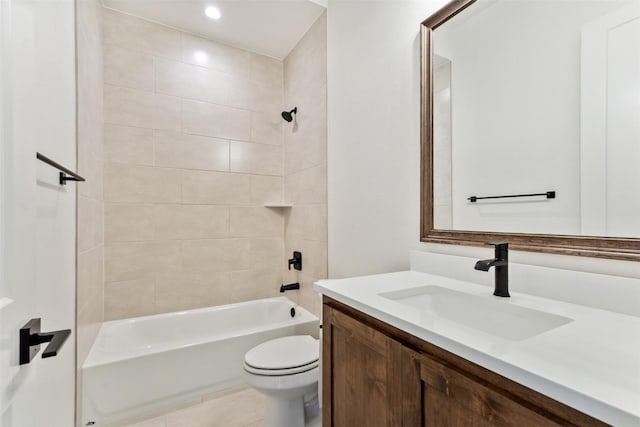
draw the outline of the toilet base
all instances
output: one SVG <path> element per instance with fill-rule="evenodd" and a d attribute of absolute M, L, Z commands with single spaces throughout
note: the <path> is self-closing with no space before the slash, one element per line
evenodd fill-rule
<path fill-rule="evenodd" d="M 297 398 L 290 399 L 274 398 L 267 395 L 267 401 L 265 419 L 265 427 L 281 427 L 285 426 L 290 427 L 305 427 L 305 415 L 303 397 L 301 396 Z"/>

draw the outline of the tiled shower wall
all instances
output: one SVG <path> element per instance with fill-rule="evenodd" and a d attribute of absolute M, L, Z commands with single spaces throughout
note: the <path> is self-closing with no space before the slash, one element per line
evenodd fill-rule
<path fill-rule="evenodd" d="M 77 157 L 78 174 L 86 178 L 86 182 L 76 185 L 77 193 L 77 343 L 76 351 L 78 395 L 81 395 L 81 367 L 94 341 L 103 320 L 103 275 L 104 253 L 103 220 L 103 103 L 102 90 L 103 86 L 102 41 L 102 6 L 100 0 L 78 0 L 76 10 L 77 48 Z M 81 399 L 77 399 L 79 412 Z"/>
<path fill-rule="evenodd" d="M 285 199 L 294 205 L 286 217 L 285 230 L 285 254 L 290 255 L 294 249 L 303 253 L 303 268 L 301 272 L 286 271 L 285 276 L 288 282 L 299 281 L 301 286 L 298 297 L 298 303 L 320 315 L 320 300 L 317 293 L 313 290 L 313 282 L 327 277 L 327 125 L 326 102 L 326 11 L 313 25 L 284 61 L 284 97 L 287 110 L 297 106 L 298 112 L 294 123 L 286 123 L 284 133 L 284 155 Z"/>
<path fill-rule="evenodd" d="M 230 47 L 105 8 L 104 15 L 104 51 L 105 261 L 104 314 L 106 320 L 208 306 L 278 295 L 284 261 L 284 215 L 281 211 L 263 207 L 264 202 L 283 200 L 282 110 L 283 106 L 283 65 L 281 61 Z"/>

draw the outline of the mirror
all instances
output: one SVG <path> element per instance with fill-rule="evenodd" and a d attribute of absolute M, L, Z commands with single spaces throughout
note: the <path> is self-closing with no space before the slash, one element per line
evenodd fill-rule
<path fill-rule="evenodd" d="M 640 0 L 455 0 L 445 6 L 422 23 L 422 212 L 421 237 L 423 241 L 460 244 L 476 244 L 492 240 L 508 240 L 516 249 L 640 260 L 640 48 Z"/>

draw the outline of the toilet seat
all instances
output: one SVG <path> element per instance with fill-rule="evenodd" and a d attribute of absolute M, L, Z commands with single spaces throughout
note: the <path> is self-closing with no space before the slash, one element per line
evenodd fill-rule
<path fill-rule="evenodd" d="M 246 353 L 244 361 L 244 367 L 246 371 L 256 375 L 271 376 L 278 376 L 291 375 L 309 371 L 319 366 L 319 341 L 308 335 L 300 335 L 298 336 L 289 336 L 276 339 L 263 343 L 255 347 Z"/>

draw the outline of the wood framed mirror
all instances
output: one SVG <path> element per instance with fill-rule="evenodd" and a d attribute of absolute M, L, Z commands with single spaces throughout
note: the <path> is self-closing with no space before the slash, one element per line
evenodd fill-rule
<path fill-rule="evenodd" d="M 639 46 L 640 1 L 589 2 L 589 9 L 575 13 L 576 2 L 550 2 L 487 0 L 453 0 L 421 24 L 421 242 L 479 246 L 487 242 L 506 241 L 516 250 L 640 261 L 640 145 L 633 117 L 640 123 L 640 106 L 624 111 L 620 134 L 630 142 L 614 143 L 611 134 L 599 134 L 613 126 L 599 126 L 584 112 L 616 111 L 617 106 L 604 105 L 599 101 L 623 99 L 618 95 L 603 94 L 597 80 L 585 96 L 584 83 L 608 73 L 613 52 L 599 61 L 597 46 L 602 35 L 611 38 L 614 20 L 638 13 L 638 26 L 616 35 L 621 40 L 618 55 L 623 61 L 628 54 L 624 46 Z M 434 99 L 442 85 L 435 79 L 436 67 L 448 63 L 448 99 L 443 111 L 448 111 L 449 153 L 444 155 L 438 135 L 441 121 L 435 120 Z M 503 138 L 513 145 L 515 140 L 523 140 L 513 155 L 526 159 L 522 164 L 515 164 L 496 141 Z M 440 55 L 433 42 L 440 33 L 449 35 L 447 55 Z M 526 11 L 526 5 L 560 4 L 564 11 Z M 533 25 L 528 35 L 510 35 L 504 31 L 525 31 L 518 19 L 530 19 Z M 499 5 L 515 6 L 526 17 L 505 16 Z M 484 34 L 509 43 L 501 47 L 492 46 L 480 36 Z M 448 191 L 439 171 L 448 161 L 450 165 Z M 434 200 L 446 193 L 452 201 L 446 210 Z M 539 17 L 549 17 L 556 29 L 541 27 Z M 528 104 L 523 107 L 500 95 L 522 98 Z M 497 16 L 495 25 L 483 21 L 491 12 Z M 532 104 L 539 93 L 546 95 L 541 106 Z M 622 183 L 614 191 L 605 186 L 617 180 Z M 455 48 L 463 45 L 471 53 L 466 56 Z M 515 57 L 514 63 L 498 63 L 510 55 Z M 573 50 L 553 52 L 555 44 Z M 570 25 L 563 21 L 563 12 L 575 22 Z M 461 36 L 465 24 L 469 28 L 467 40 Z M 567 43 L 558 39 L 560 33 L 568 33 Z M 601 158 L 619 162 L 602 165 Z M 522 117 L 503 114 L 523 111 Z M 530 40 L 534 45 L 517 45 L 524 40 Z M 498 82 L 501 86 L 490 87 L 488 80 Z M 536 177 L 533 183 L 525 181 L 524 176 Z M 547 74 L 551 77 L 551 83 L 540 80 Z M 547 145 L 554 151 L 546 153 L 541 147 Z M 597 65 L 586 69 L 585 60 Z M 556 163 L 560 157 L 571 164 Z M 570 70 L 559 69 L 564 61 Z M 465 68 L 473 70 L 462 78 Z M 627 145 L 624 152 L 618 146 L 623 143 Z M 486 120 L 484 112 L 494 115 Z"/>

